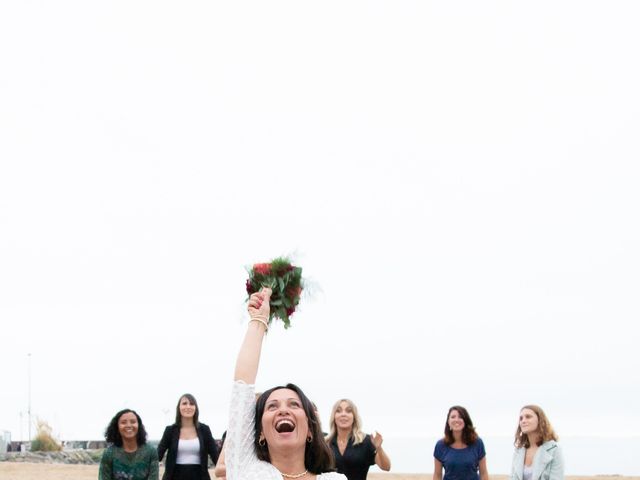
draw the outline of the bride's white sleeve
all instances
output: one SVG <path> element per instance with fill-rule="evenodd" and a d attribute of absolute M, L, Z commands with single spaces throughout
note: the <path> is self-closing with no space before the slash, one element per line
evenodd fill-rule
<path fill-rule="evenodd" d="M 250 464 L 260 462 L 257 457 L 254 445 L 255 401 L 255 386 L 246 384 L 241 381 L 236 381 L 233 385 L 229 415 L 227 435 L 225 441 L 225 456 L 227 475 L 227 480 L 241 480 L 240 472 L 250 470 Z"/>

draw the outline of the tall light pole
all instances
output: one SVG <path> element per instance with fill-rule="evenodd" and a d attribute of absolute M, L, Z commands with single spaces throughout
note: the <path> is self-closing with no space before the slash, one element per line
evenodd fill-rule
<path fill-rule="evenodd" d="M 29 442 L 31 442 L 31 353 L 28 353 L 28 413 L 28 424 Z"/>

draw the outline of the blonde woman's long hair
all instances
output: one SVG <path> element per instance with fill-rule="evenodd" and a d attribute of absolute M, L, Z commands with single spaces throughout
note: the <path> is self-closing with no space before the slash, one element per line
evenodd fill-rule
<path fill-rule="evenodd" d="M 558 437 L 542 408 L 536 405 L 525 405 L 520 410 L 520 412 L 525 409 L 532 410 L 536 415 L 538 419 L 538 426 L 537 430 L 538 436 L 537 445 L 539 446 L 548 441 L 552 440 L 557 441 Z M 515 435 L 515 440 L 514 444 L 518 448 L 522 447 L 527 448 L 531 447 L 528 435 L 524 435 L 520 427 L 520 423 L 518 421 L 518 426 Z"/>
<path fill-rule="evenodd" d="M 366 435 L 362 430 L 362 421 L 357 408 L 353 401 L 345 398 L 337 401 L 332 408 L 330 420 L 330 432 L 326 439 L 330 443 L 333 439 L 337 439 L 337 429 L 335 421 L 335 416 L 338 408 L 342 402 L 346 402 L 352 411 L 354 419 L 351 431 L 349 435 L 353 440 L 353 444 L 356 445 L 362 443 Z"/>

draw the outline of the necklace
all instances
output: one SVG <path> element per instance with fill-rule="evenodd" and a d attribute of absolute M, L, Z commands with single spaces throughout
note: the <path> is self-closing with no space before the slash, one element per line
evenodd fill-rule
<path fill-rule="evenodd" d="M 308 473 L 308 470 L 305 470 L 304 472 L 296 474 L 288 474 L 281 472 L 280 472 L 282 476 L 286 478 L 295 479 L 300 478 L 304 476 Z"/>

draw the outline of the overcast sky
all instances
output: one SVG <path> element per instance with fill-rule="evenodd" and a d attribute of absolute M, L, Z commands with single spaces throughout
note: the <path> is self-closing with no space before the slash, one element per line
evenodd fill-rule
<path fill-rule="evenodd" d="M 2 384 L 0 430 L 10 430 L 14 440 L 27 437 L 28 357 L 31 353 L 31 416 L 46 419 L 62 439 L 100 438 L 112 414 L 126 406 L 139 410 L 152 438 L 159 438 L 182 392 L 192 392 L 200 402 L 202 418 L 218 436 L 224 431 L 235 356 L 245 329 L 245 266 L 290 253 L 312 285 L 288 332 L 275 325 L 267 336 L 257 389 L 293 380 L 317 402 L 326 425 L 333 401 L 348 396 L 359 406 L 367 430 L 377 429 L 387 436 L 439 436 L 449 405 L 467 405 L 481 435 L 512 435 L 523 403 L 540 403 L 563 435 L 629 436 L 640 433 L 640 375 L 635 328 L 639 319 L 640 71 L 638 59 L 640 5 L 634 1 L 440 2 L 309 2 L 15 1 L 0 4 L 0 301 Z"/>

